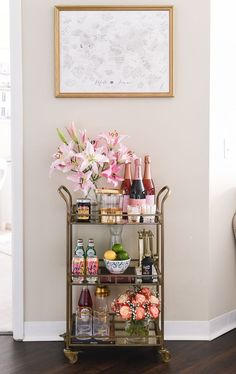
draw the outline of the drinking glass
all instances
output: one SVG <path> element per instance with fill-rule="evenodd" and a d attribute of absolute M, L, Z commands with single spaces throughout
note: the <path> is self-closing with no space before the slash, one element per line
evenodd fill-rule
<path fill-rule="evenodd" d="M 95 339 L 100 340 L 105 340 L 109 339 L 110 329 L 110 322 L 109 315 L 107 312 L 101 311 L 94 311 L 93 318 L 93 335 Z"/>

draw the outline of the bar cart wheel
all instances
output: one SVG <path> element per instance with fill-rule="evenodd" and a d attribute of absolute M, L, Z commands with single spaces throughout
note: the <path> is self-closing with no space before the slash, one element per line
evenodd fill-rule
<path fill-rule="evenodd" d="M 163 348 L 162 347 L 159 351 L 161 358 L 164 363 L 168 363 L 169 362 L 171 358 L 171 354 L 170 353 L 167 349 Z"/>
<path fill-rule="evenodd" d="M 80 352 L 73 351 L 69 349 L 64 349 L 64 353 L 66 357 L 67 358 L 68 358 L 70 364 L 75 364 L 78 360 L 78 353 Z"/>

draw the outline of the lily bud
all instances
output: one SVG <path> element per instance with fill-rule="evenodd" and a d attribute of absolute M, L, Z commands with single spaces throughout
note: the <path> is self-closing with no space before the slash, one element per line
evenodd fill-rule
<path fill-rule="evenodd" d="M 57 128 L 57 132 L 59 137 L 62 141 L 64 143 L 67 145 L 68 145 L 68 143 L 64 135 L 61 130 Z"/>

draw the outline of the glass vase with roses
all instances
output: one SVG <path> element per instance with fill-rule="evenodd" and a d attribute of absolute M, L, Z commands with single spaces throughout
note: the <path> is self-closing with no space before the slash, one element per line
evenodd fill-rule
<path fill-rule="evenodd" d="M 157 319 L 159 315 L 160 302 L 152 290 L 147 287 L 134 286 L 132 290 L 128 290 L 114 299 L 111 305 L 111 309 L 124 320 L 126 321 L 125 329 L 127 337 L 126 339 L 128 343 L 146 343 L 148 338 L 149 332 L 149 324 L 150 320 Z"/>

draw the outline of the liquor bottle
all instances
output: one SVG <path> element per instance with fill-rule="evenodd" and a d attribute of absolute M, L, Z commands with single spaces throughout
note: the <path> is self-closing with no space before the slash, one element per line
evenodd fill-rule
<path fill-rule="evenodd" d="M 121 189 L 123 196 L 123 205 L 122 209 L 123 213 L 123 219 L 126 219 L 127 217 L 127 207 L 129 203 L 130 193 L 132 183 L 131 174 L 131 162 L 128 162 L 125 164 L 124 179 L 121 185 Z"/>
<path fill-rule="evenodd" d="M 145 189 L 146 195 L 146 204 L 149 205 L 154 205 L 155 203 L 155 188 L 151 175 L 151 170 L 150 166 L 151 162 L 150 156 L 146 155 L 144 159 L 145 166 L 144 169 L 143 184 Z"/>
<path fill-rule="evenodd" d="M 89 339 L 92 335 L 92 307 L 93 305 L 91 295 L 89 290 L 87 286 L 83 286 L 78 302 L 78 307 L 76 315 L 76 335 L 79 335 L 80 340 L 85 340 Z"/>
<path fill-rule="evenodd" d="M 97 278 L 99 263 L 94 246 L 94 241 L 93 239 L 89 239 L 89 241 L 86 253 L 86 278 L 87 282 L 91 283 L 95 283 L 97 281 L 98 277 Z"/>
<path fill-rule="evenodd" d="M 72 259 L 72 280 L 77 282 L 81 283 L 84 281 L 85 271 L 85 253 L 83 243 L 83 239 L 78 239 L 77 242 L 77 244 L 74 251 L 74 255 Z"/>
<path fill-rule="evenodd" d="M 149 238 L 148 235 L 145 235 L 144 240 L 144 257 L 142 260 L 142 282 L 150 283 L 153 281 L 152 274 L 152 269 L 153 261 L 151 257 L 150 246 Z"/>
<path fill-rule="evenodd" d="M 129 202 L 131 206 L 141 206 L 145 204 L 146 202 L 146 197 L 145 190 L 142 179 L 141 166 L 141 160 L 142 159 L 139 158 L 135 159 L 135 169 L 134 178 L 132 182 L 130 193 L 130 198 Z"/>
<path fill-rule="evenodd" d="M 78 302 L 78 306 L 81 312 L 83 309 L 84 311 L 88 310 L 91 314 L 92 310 L 92 308 L 93 304 L 90 292 L 88 288 L 88 286 L 83 286 Z"/>

